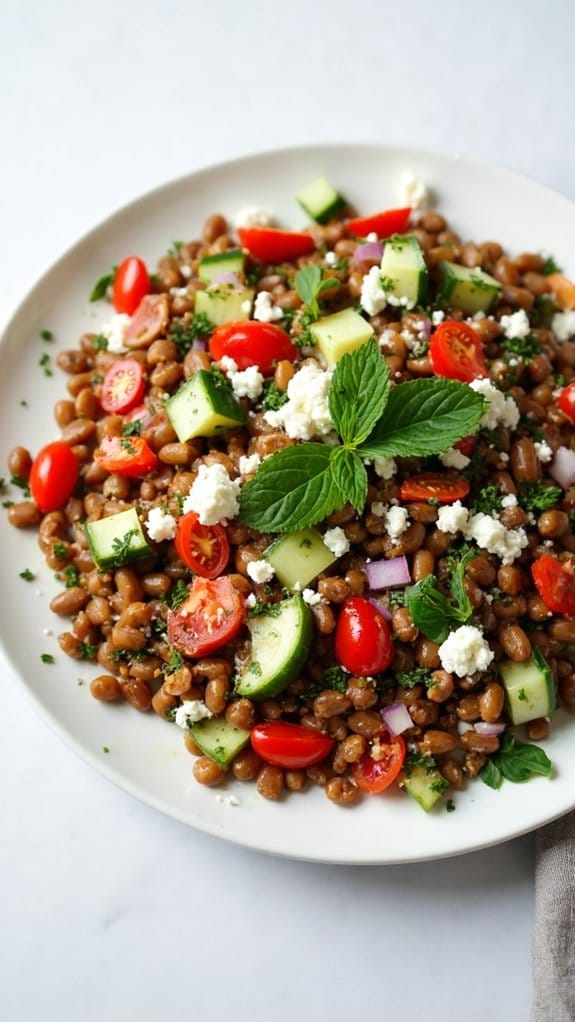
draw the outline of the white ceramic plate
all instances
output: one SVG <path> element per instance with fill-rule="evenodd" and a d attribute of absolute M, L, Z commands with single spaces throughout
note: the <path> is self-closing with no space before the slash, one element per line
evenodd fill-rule
<path fill-rule="evenodd" d="M 519 835 L 575 807 L 575 723 L 558 715 L 546 747 L 557 769 L 553 780 L 537 779 L 519 787 L 506 782 L 497 793 L 477 781 L 455 797 L 457 812 L 424 814 L 413 801 L 400 794 L 368 798 L 350 811 L 334 807 L 319 788 L 272 804 L 257 795 L 253 786 L 230 782 L 222 793 L 196 785 L 191 775 L 192 758 L 184 751 L 181 732 L 154 715 L 141 715 L 128 706 L 110 706 L 96 702 L 78 678 L 88 679 L 97 671 L 60 653 L 55 636 L 66 624 L 49 612 L 48 603 L 57 590 L 51 573 L 43 566 L 35 535 L 10 528 L 2 514 L 0 521 L 5 593 L 11 593 L 0 624 L 4 652 L 36 706 L 67 743 L 108 778 L 152 806 L 195 827 L 255 849 L 300 858 L 330 862 L 374 864 L 423 860 L 469 851 Z M 8 327 L 0 348 L 0 398 L 3 452 L 21 443 L 32 451 L 57 435 L 52 413 L 54 402 L 65 393 L 62 373 L 46 379 L 38 363 L 42 353 L 72 346 L 83 331 L 95 329 L 111 315 L 108 306 L 88 304 L 89 290 L 101 273 L 128 253 L 137 252 L 152 266 L 174 238 L 194 238 L 207 215 L 220 210 L 232 220 L 240 206 L 255 205 L 270 207 L 285 226 L 298 228 L 305 220 L 293 197 L 297 189 L 323 173 L 365 214 L 397 204 L 400 177 L 406 170 L 415 172 L 432 188 L 437 205 L 463 238 L 500 240 L 509 251 L 549 250 L 567 270 L 574 271 L 575 206 L 565 198 L 511 172 L 467 160 L 414 149 L 377 146 L 337 145 L 294 149 L 248 157 L 188 175 L 137 200 L 87 235 L 48 271 L 20 306 Z M 26 566 L 38 576 L 34 583 L 21 582 L 17 574 Z M 52 329 L 57 342 L 49 346 L 38 337 L 42 328 Z M 57 662 L 52 666 L 40 662 L 41 652 L 53 653 Z M 230 793 L 237 797 L 239 806 L 229 805 Z"/>

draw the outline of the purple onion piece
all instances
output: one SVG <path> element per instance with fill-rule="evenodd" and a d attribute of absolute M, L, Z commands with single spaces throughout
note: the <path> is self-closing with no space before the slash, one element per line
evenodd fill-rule
<path fill-rule="evenodd" d="M 199 351 L 207 351 L 207 343 L 205 339 L 200 338 L 196 338 L 192 343 L 192 348 Z"/>
<path fill-rule="evenodd" d="M 241 287 L 241 281 L 239 277 L 236 273 L 228 271 L 222 271 L 222 272 L 215 274 L 210 283 L 212 285 L 225 284 L 229 284 L 235 287 Z"/>
<path fill-rule="evenodd" d="M 377 561 L 366 563 L 365 568 L 368 580 L 369 590 L 379 590 L 388 588 L 394 586 L 401 586 L 406 585 L 411 582 L 411 578 L 407 560 L 405 556 L 401 556 L 387 560 L 384 559 Z"/>
<path fill-rule="evenodd" d="M 474 729 L 478 734 L 486 736 L 497 736 L 501 734 L 505 731 L 506 725 L 503 723 L 490 723 L 482 721 L 479 721 L 474 724 Z"/>
<path fill-rule="evenodd" d="M 395 702 L 381 709 L 381 715 L 388 729 L 392 735 L 398 735 L 412 727 L 413 727 L 413 722 L 406 705 L 401 702 Z"/>
<path fill-rule="evenodd" d="M 377 609 L 380 614 L 384 617 L 386 621 L 391 622 L 392 616 L 389 610 L 385 604 L 380 600 L 374 597 L 368 597 L 368 602 Z"/>
<path fill-rule="evenodd" d="M 364 262 L 379 262 L 383 254 L 383 243 L 379 242 L 368 242 L 358 245 L 353 254 L 351 262 L 355 265 Z"/>

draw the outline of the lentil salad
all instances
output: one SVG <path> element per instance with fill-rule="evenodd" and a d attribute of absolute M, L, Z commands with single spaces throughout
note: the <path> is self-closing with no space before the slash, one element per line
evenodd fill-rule
<path fill-rule="evenodd" d="M 504 282 L 493 309 L 493 318 L 477 317 L 469 326 L 479 337 L 490 369 L 490 379 L 497 380 L 499 390 L 514 402 L 525 418 L 532 412 L 535 418 L 528 429 L 527 423 L 484 425 L 477 441 L 475 450 L 461 458 L 472 456 L 472 465 L 476 473 L 480 454 L 482 478 L 474 477 L 468 466 L 468 474 L 474 482 L 485 484 L 478 489 L 474 484 L 469 493 L 445 505 L 435 503 L 438 498 L 425 496 L 418 501 L 400 491 L 409 479 L 414 480 L 431 471 L 445 479 L 453 479 L 457 470 L 445 472 L 445 466 L 428 457 L 420 461 L 397 459 L 395 474 L 385 478 L 391 466 L 376 465 L 374 458 L 368 468 L 368 490 L 365 514 L 348 507 L 338 509 L 328 516 L 328 528 L 320 522 L 320 529 L 324 537 L 330 531 L 337 531 L 333 541 L 336 554 L 344 541 L 341 532 L 351 548 L 339 554 L 339 560 L 321 572 L 307 594 L 307 605 L 316 629 L 304 677 L 297 677 L 277 695 L 267 700 L 249 700 L 252 717 L 242 721 L 249 731 L 254 722 L 302 720 L 310 732 L 326 734 L 337 743 L 330 747 L 329 757 L 304 771 L 313 780 L 324 780 L 329 797 L 335 801 L 351 801 L 358 797 L 353 776 L 347 777 L 345 770 L 360 760 L 343 758 L 348 737 L 350 749 L 361 746 L 363 759 L 367 752 L 374 763 L 378 763 L 382 742 L 379 739 L 385 733 L 380 711 L 397 703 L 407 707 L 413 726 L 402 732 L 409 746 L 410 758 L 417 764 L 417 755 L 426 758 L 425 770 L 430 766 L 430 753 L 434 752 L 441 776 L 448 781 L 450 772 L 455 777 L 454 767 L 460 768 L 463 778 L 473 775 L 475 766 L 483 770 L 488 751 L 494 751 L 502 740 L 497 734 L 484 736 L 492 739 L 490 749 L 480 747 L 475 736 L 482 731 L 474 728 L 459 736 L 456 719 L 475 724 L 477 707 L 464 702 L 468 695 L 487 702 L 486 692 L 496 692 L 501 687 L 497 672 L 486 665 L 485 671 L 477 678 L 457 674 L 457 663 L 451 667 L 452 694 L 437 702 L 435 720 L 433 716 L 434 683 L 429 684 L 431 672 L 442 670 L 443 660 L 437 662 L 437 648 L 434 661 L 425 662 L 433 643 L 421 630 L 414 635 L 413 615 L 405 606 L 397 606 L 406 590 L 398 587 L 375 589 L 384 608 L 393 615 L 394 657 L 392 671 L 387 669 L 373 673 L 351 673 L 346 677 L 341 663 L 335 663 L 331 635 L 337 638 L 339 622 L 349 601 L 356 597 L 363 601 L 367 591 L 365 560 L 393 562 L 405 556 L 410 581 L 416 585 L 426 578 L 437 578 L 437 586 L 444 599 L 450 588 L 445 585 L 453 575 L 453 565 L 443 563 L 457 555 L 460 564 L 470 551 L 464 548 L 472 545 L 478 556 L 467 560 L 463 583 L 474 609 L 471 621 L 480 629 L 488 646 L 500 662 L 503 658 L 497 644 L 500 643 L 509 660 L 512 654 L 503 646 L 503 634 L 512 634 L 512 628 L 526 625 L 524 632 L 529 642 L 546 653 L 562 691 L 567 685 L 560 685 L 567 677 L 568 651 L 556 649 L 568 641 L 569 618 L 551 619 L 547 623 L 548 605 L 545 607 L 545 618 L 539 618 L 546 625 L 545 631 L 538 626 L 538 619 L 532 617 L 529 601 L 536 599 L 536 591 L 527 571 L 531 560 L 537 558 L 539 547 L 545 547 L 547 554 L 560 562 L 569 563 L 570 530 L 563 531 L 564 519 L 551 527 L 559 532 L 554 537 L 544 531 L 549 528 L 548 520 L 539 523 L 545 513 L 538 514 L 536 523 L 528 521 L 517 522 L 520 509 L 527 516 L 534 513 L 525 506 L 527 501 L 541 498 L 538 490 L 527 490 L 527 485 L 544 483 L 551 492 L 550 478 L 546 466 L 550 463 L 539 459 L 536 470 L 531 466 L 530 473 L 536 478 L 521 478 L 521 468 L 516 468 L 514 460 L 520 459 L 519 451 L 532 453 L 530 444 L 547 444 L 551 451 L 569 446 L 569 419 L 551 413 L 556 410 L 555 399 L 545 404 L 540 399 L 545 393 L 533 395 L 538 386 L 547 383 L 557 392 L 560 381 L 554 380 L 558 370 L 567 384 L 571 377 L 569 362 L 569 341 L 557 343 L 557 337 L 544 337 L 547 329 L 542 320 L 542 309 L 550 312 L 549 302 L 532 302 L 532 308 L 526 310 L 530 330 L 529 337 L 534 337 L 548 358 L 549 371 L 544 379 L 537 380 L 536 373 L 543 370 L 542 364 L 537 367 L 540 353 L 532 352 L 529 358 L 526 349 L 519 357 L 520 368 L 510 364 L 513 357 L 506 349 L 504 317 L 517 316 L 516 310 L 523 307 L 513 289 L 519 290 L 530 272 L 534 277 L 538 272 L 532 264 L 531 270 L 518 266 L 515 284 Z M 378 259 L 372 265 L 369 259 L 344 266 L 344 260 L 350 259 L 362 243 L 352 236 L 344 220 L 332 220 L 326 227 L 313 228 L 316 242 L 313 251 L 292 263 L 284 262 L 273 269 L 283 269 L 282 273 L 271 273 L 272 267 L 247 261 L 239 283 L 250 273 L 257 295 L 272 295 L 270 300 L 260 299 L 259 304 L 277 310 L 282 309 L 284 322 L 289 325 L 292 338 L 300 333 L 302 328 L 309 331 L 305 346 L 293 359 L 280 359 L 275 369 L 275 391 L 268 381 L 264 398 L 269 395 L 269 409 L 264 410 L 259 398 L 247 395 L 238 399 L 248 414 L 248 440 L 244 430 L 239 428 L 221 439 L 181 441 L 167 430 L 158 440 L 153 427 L 147 431 L 145 426 L 139 435 L 155 441 L 148 445 L 159 456 L 160 466 L 146 479 L 124 474 L 121 469 L 110 472 L 93 460 L 94 448 L 98 437 L 98 450 L 102 449 L 102 436 L 125 438 L 133 448 L 135 441 L 123 434 L 130 414 L 116 416 L 122 418 L 121 432 L 114 433 L 119 428 L 102 415 L 100 384 L 85 380 L 81 390 L 90 390 L 97 403 L 85 408 L 83 402 L 90 403 L 86 392 L 70 423 L 62 423 L 65 441 L 81 458 L 81 474 L 89 491 L 83 498 L 93 509 L 89 513 L 77 515 L 78 505 L 70 507 L 69 501 L 63 514 L 59 510 L 47 512 L 41 527 L 43 537 L 49 536 L 49 553 L 54 556 L 53 546 L 58 543 L 57 554 L 62 555 L 62 546 L 68 542 L 70 560 L 50 565 L 59 570 L 74 567 L 79 572 L 79 586 L 72 586 L 61 595 L 67 599 L 58 605 L 61 612 L 75 615 L 73 630 L 62 640 L 63 648 L 77 655 L 80 645 L 84 650 L 97 647 L 98 661 L 109 670 L 111 679 L 119 684 L 117 694 L 138 706 L 134 692 L 148 690 L 148 702 L 156 709 L 161 707 L 161 698 L 174 697 L 166 708 L 167 716 L 177 716 L 182 704 L 202 704 L 217 715 L 239 723 L 234 714 L 238 711 L 240 699 L 228 698 L 223 704 L 213 698 L 213 691 L 222 690 L 222 685 L 209 685 L 217 679 L 201 673 L 203 668 L 210 666 L 202 662 L 202 658 L 190 658 L 184 653 L 180 653 L 184 663 L 177 665 L 177 658 L 154 622 L 164 621 L 171 608 L 166 605 L 179 583 L 188 579 L 166 538 L 151 541 L 155 559 L 153 564 L 144 559 L 129 566 L 116 566 L 114 572 L 96 572 L 100 580 L 111 574 L 112 592 L 103 596 L 110 608 L 110 618 L 98 624 L 92 621 L 95 609 L 91 599 L 101 593 L 92 593 L 85 578 L 94 568 L 89 568 L 85 542 L 74 525 L 84 517 L 98 522 L 102 517 L 110 517 L 120 509 L 127 509 L 136 501 L 140 517 L 146 523 L 154 509 L 161 511 L 165 504 L 172 518 L 180 521 L 182 516 L 176 497 L 187 498 L 195 483 L 194 475 L 201 477 L 201 463 L 208 473 L 215 465 L 221 465 L 233 483 L 240 477 L 238 492 L 249 482 L 250 472 L 243 477 L 238 471 L 240 457 L 253 459 L 255 454 L 262 459 L 276 449 L 300 446 L 309 440 L 304 436 L 290 436 L 290 418 L 284 414 L 282 422 L 281 410 L 291 402 L 280 403 L 286 392 L 286 381 L 281 379 L 280 366 L 286 375 L 291 371 L 282 363 L 288 362 L 294 369 L 296 378 L 305 369 L 314 370 L 307 373 L 307 383 L 325 384 L 325 362 L 317 360 L 317 343 L 314 351 L 309 343 L 315 322 L 363 302 L 363 319 L 366 311 L 395 386 L 413 379 L 430 377 L 430 355 L 424 349 L 426 340 L 434 340 L 440 326 L 440 313 L 451 322 L 461 322 L 472 317 L 461 314 L 457 308 L 439 308 L 437 301 L 431 301 L 422 312 L 419 308 L 404 310 L 405 307 L 389 302 L 376 311 L 373 305 L 366 309 L 373 297 L 366 294 L 365 277 L 374 277 L 373 268 L 378 269 Z M 167 347 L 163 348 L 164 356 L 156 361 L 158 350 L 154 345 L 168 341 L 175 345 L 175 336 L 190 323 L 193 331 L 206 324 L 194 315 L 194 293 L 198 290 L 210 290 L 201 286 L 202 283 L 193 268 L 205 255 L 218 255 L 218 246 L 227 251 L 235 245 L 216 243 L 221 233 L 210 244 L 212 251 L 197 246 L 193 255 L 183 247 L 177 255 L 170 256 L 170 269 L 174 271 L 192 266 L 191 278 L 180 272 L 180 277 L 170 284 L 165 279 L 160 284 L 153 282 L 158 301 L 148 304 L 161 311 L 160 331 L 150 338 L 148 335 L 140 348 L 141 336 L 137 345 L 129 347 L 135 362 L 145 366 L 146 374 L 151 374 L 147 384 L 153 400 L 162 403 L 168 393 L 173 395 L 186 375 L 185 360 L 189 352 L 182 359 L 177 344 L 174 358 L 167 358 Z M 261 566 L 267 562 L 267 553 L 274 537 L 236 520 L 223 527 L 236 557 L 234 566 L 240 570 L 230 573 L 229 568 L 225 576 L 232 577 L 237 592 L 243 592 L 247 600 L 256 597 L 254 620 L 266 616 L 261 612 L 266 606 L 279 604 L 280 599 L 294 599 L 286 595 L 286 587 L 278 584 L 277 575 L 267 578 L 262 573 L 270 570 Z M 462 515 L 472 509 L 477 514 L 494 518 L 495 507 L 489 509 L 489 500 L 496 501 L 496 495 L 485 493 L 490 487 L 499 487 L 501 507 L 497 507 L 499 519 L 507 531 L 523 529 L 529 541 L 534 533 L 539 544 L 524 545 L 508 564 L 506 552 L 487 552 L 476 537 L 482 535 L 486 544 L 497 545 L 498 540 L 484 535 L 479 528 L 484 522 L 469 526 L 469 514 L 466 524 Z M 469 256 L 457 240 L 439 239 L 439 235 L 449 233 L 443 224 L 442 229 L 432 230 L 437 214 L 424 214 L 415 230 L 409 230 L 409 236 L 421 243 L 431 283 L 431 298 L 435 299 L 437 287 L 436 248 L 450 248 L 449 252 L 443 252 L 443 261 L 465 266 Z M 240 776 L 243 760 L 251 761 L 264 794 L 277 795 L 278 773 L 288 790 L 303 782 L 303 767 L 266 769 L 251 748 L 238 754 L 231 763 L 234 776 Z M 295 288 L 289 286 L 298 267 L 301 269 L 303 265 L 321 266 L 321 282 L 339 279 L 339 286 L 328 287 L 319 295 L 319 313 L 307 323 L 301 321 L 310 315 L 309 304 Z M 121 360 L 110 355 L 96 338 L 81 341 L 86 364 L 82 370 L 77 362 L 73 367 L 91 376 L 107 374 L 112 362 Z M 224 661 L 230 666 L 223 671 L 221 663 L 218 665 L 219 675 L 227 675 L 227 694 L 231 693 L 230 676 L 236 673 L 246 639 L 245 624 L 242 623 L 242 632 L 224 649 L 210 659 Z M 492 272 L 495 280 L 504 275 L 505 256 L 480 251 L 482 269 Z M 524 585 L 513 595 L 504 588 L 505 574 L 499 579 L 499 573 L 508 567 L 522 571 Z M 475 561 L 483 558 L 496 573 L 491 582 L 484 578 L 478 582 L 473 573 Z M 171 583 L 163 594 L 150 592 L 150 575 L 165 574 Z M 213 361 L 208 352 L 199 352 L 188 358 L 188 369 L 193 365 L 207 371 Z M 127 622 L 127 627 L 133 627 L 145 640 L 139 645 L 134 635 L 123 635 L 121 638 L 137 645 L 118 645 L 113 638 L 114 629 L 117 629 L 116 638 L 120 638 L 120 630 Z M 122 616 L 127 608 L 117 594 L 121 591 L 118 585 L 127 580 L 134 587 L 124 595 L 131 609 L 124 623 Z M 569 516 L 568 492 L 547 509 Z M 495 460 L 495 455 L 508 455 L 511 460 L 511 486 L 495 476 L 505 474 L 505 459 Z M 496 582 L 503 595 L 493 601 L 485 600 L 485 591 Z M 432 749 L 433 731 L 446 735 L 443 741 L 452 746 Z M 248 373 L 248 368 L 234 370 L 234 366 L 223 366 L 223 374 L 233 378 Z M 544 418 L 525 404 L 526 400 L 541 404 L 547 411 Z M 321 433 L 322 425 L 314 424 L 312 438 L 322 435 L 330 439 L 330 430 Z M 80 429 L 77 420 L 82 420 L 85 434 L 89 429 L 88 422 L 95 426 L 89 436 L 73 432 Z M 563 626 L 563 643 L 550 630 L 555 624 Z M 504 378 L 504 370 L 495 364 L 502 361 L 517 378 Z M 498 605 L 512 605 L 508 615 L 495 612 Z M 250 378 L 237 381 L 234 392 L 238 387 L 250 388 Z M 111 653 L 119 654 L 105 662 L 107 642 L 112 644 Z M 535 297 L 553 293 L 548 277 L 545 278 L 546 289 Z M 469 583 L 473 580 L 484 593 L 482 601 Z M 328 265 L 333 259 L 326 258 L 333 249 L 340 265 Z M 165 426 L 166 415 L 163 410 L 153 412 Z M 441 530 L 442 516 L 445 525 L 458 526 L 453 532 Z M 169 294 L 169 288 L 185 289 L 186 295 Z M 471 503 L 479 492 L 483 511 Z M 500 429 L 501 437 L 486 436 L 486 431 Z M 411 635 L 400 625 L 409 616 Z M 70 595 L 75 588 L 84 591 L 84 597 L 74 593 L 75 606 Z M 453 510 L 458 501 L 461 507 L 458 523 Z M 162 672 L 162 663 L 172 667 L 176 663 L 176 670 Z M 160 480 L 153 497 L 150 481 Z M 544 435 L 541 439 L 535 438 L 534 431 L 541 428 Z M 487 611 L 490 606 L 497 625 L 490 621 Z M 493 722 L 496 725 L 502 719 L 503 707 Z M 180 691 L 172 691 L 187 680 L 187 687 Z M 10 510 L 14 520 L 23 509 Z M 187 448 L 187 461 L 170 461 L 170 458 L 184 458 Z M 409 681 L 405 678 L 419 669 L 421 672 Z M 97 481 L 97 468 L 107 473 Z M 163 449 L 168 447 L 182 445 L 179 451 Z M 256 468 L 256 478 L 260 467 L 252 460 L 251 469 Z M 508 497 L 520 497 L 515 503 L 506 501 Z M 490 724 L 483 711 L 480 715 L 484 723 Z M 146 610 L 134 610 L 137 604 L 143 604 Z M 521 320 L 514 321 L 520 324 L 511 329 L 522 330 Z M 167 486 L 160 473 L 170 477 Z M 426 556 L 429 553 L 434 559 L 432 566 Z M 54 517 L 61 516 L 57 530 Z M 156 673 L 151 675 L 146 673 L 153 666 Z M 203 780 L 213 780 L 215 771 Z M 73 357 L 68 353 L 68 370 Z M 449 540 L 442 552 L 439 545 Z M 529 621 L 537 623 L 532 632 Z M 520 296 L 524 304 L 529 304 L 525 296 Z M 519 600 L 519 606 L 513 606 L 513 599 Z M 247 565 L 258 565 L 248 572 Z M 458 460 L 453 453 L 446 458 Z M 264 778 L 274 779 L 271 786 Z M 78 403 L 80 390 L 74 395 Z M 216 528 L 217 522 L 205 528 Z M 327 241 L 327 254 L 322 246 Z M 180 719 L 186 720 L 185 714 L 180 713 Z M 145 709 L 143 698 L 139 708 Z M 256 412 L 250 421 L 249 412 Z M 484 564 L 478 568 L 486 573 Z M 137 613 L 143 614 L 142 620 L 137 618 Z M 424 503 L 425 510 L 416 506 Z M 73 373 L 69 382 L 79 374 Z M 529 657 L 518 658 L 521 663 Z M 188 745 L 192 744 L 186 731 Z M 405 509 L 409 513 L 403 521 Z M 451 518 L 443 512 L 451 511 Z M 197 768 L 205 757 L 197 761 Z M 515 509 L 515 520 L 510 512 Z M 505 546 L 506 536 L 500 542 Z M 343 582 L 349 589 L 337 584 Z M 332 712 L 336 703 L 338 712 Z M 155 370 L 160 367 L 164 375 Z M 416 652 L 411 648 L 414 640 Z M 528 723 L 533 732 L 533 722 Z M 67 429 L 74 422 L 74 429 Z M 159 596 L 169 597 L 160 601 Z M 161 389 L 163 396 L 155 392 Z M 330 669 L 340 667 L 329 674 Z M 390 685 L 390 677 L 396 682 Z M 72 497 L 71 502 L 81 498 Z M 100 612 L 105 613 L 100 603 Z M 151 628 L 152 634 L 145 634 Z M 515 451 L 514 444 L 520 445 Z"/>

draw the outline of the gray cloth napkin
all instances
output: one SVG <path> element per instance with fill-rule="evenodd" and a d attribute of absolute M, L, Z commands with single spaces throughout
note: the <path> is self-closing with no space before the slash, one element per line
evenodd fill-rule
<path fill-rule="evenodd" d="M 575 813 L 571 813 L 538 831 L 536 835 L 536 887 L 533 953 L 533 976 L 534 986 L 531 1022 L 575 1022 Z"/>

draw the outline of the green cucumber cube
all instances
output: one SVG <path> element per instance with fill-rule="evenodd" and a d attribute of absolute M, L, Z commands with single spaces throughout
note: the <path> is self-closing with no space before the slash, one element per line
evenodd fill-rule
<path fill-rule="evenodd" d="M 214 326 L 229 322 L 250 320 L 254 295 L 254 291 L 250 289 L 239 289 L 222 286 L 217 288 L 196 292 L 195 301 L 195 314 L 203 313 Z"/>
<path fill-rule="evenodd" d="M 323 224 L 343 210 L 347 205 L 346 201 L 322 175 L 296 195 L 297 201 L 308 215 L 317 222 Z"/>
<path fill-rule="evenodd" d="M 224 770 L 228 768 L 235 757 L 247 744 L 250 738 L 250 731 L 231 724 L 219 718 L 207 718 L 193 724 L 189 730 L 194 741 L 204 754 L 213 760 Z"/>
<path fill-rule="evenodd" d="M 244 254 L 241 249 L 234 249 L 212 255 L 206 256 L 200 261 L 199 268 L 198 278 L 209 285 L 217 274 L 226 272 L 242 274 L 244 269 Z"/>
<path fill-rule="evenodd" d="M 446 790 L 447 784 L 439 771 L 430 762 L 430 767 L 416 765 L 410 768 L 403 781 L 404 789 L 426 812 L 430 811 Z"/>
<path fill-rule="evenodd" d="M 135 506 L 127 510 L 85 524 L 85 533 L 94 562 L 100 570 L 118 567 L 150 555 L 154 553 L 145 539 Z"/>
<path fill-rule="evenodd" d="M 481 311 L 486 313 L 490 310 L 498 296 L 501 289 L 501 284 L 487 273 L 476 267 L 470 268 L 446 261 L 439 262 L 440 278 L 439 300 L 452 308 L 458 309 L 470 315 Z"/>
<path fill-rule="evenodd" d="M 382 279 L 382 285 L 386 293 L 400 301 L 407 301 L 407 308 L 424 303 L 427 297 L 428 273 L 420 245 L 413 236 L 395 235 L 385 242 L 384 252 L 381 263 Z"/>
<path fill-rule="evenodd" d="M 514 725 L 522 724 L 538 718 L 551 716 L 555 709 L 556 701 L 554 680 L 551 668 L 537 647 L 533 645 L 531 657 L 527 660 L 519 662 L 508 660 L 501 662 L 498 666 L 505 690 L 509 715 Z"/>
<path fill-rule="evenodd" d="M 165 404 L 167 414 L 180 442 L 185 442 L 196 437 L 211 437 L 218 436 L 226 430 L 236 428 L 244 424 L 245 416 L 241 406 L 233 394 L 227 381 L 221 380 L 208 370 L 198 370 Z"/>
<path fill-rule="evenodd" d="M 276 576 L 283 586 L 291 590 L 303 589 L 314 579 L 337 559 L 324 543 L 320 533 L 314 529 L 310 528 L 282 536 L 267 549 L 264 555 L 274 569 Z"/>
<path fill-rule="evenodd" d="M 318 348 L 329 368 L 333 368 L 345 354 L 351 353 L 368 342 L 374 333 L 372 326 L 355 310 L 348 308 L 336 313 L 320 318 L 310 325 L 309 330 Z"/>

